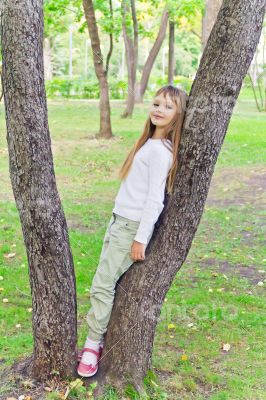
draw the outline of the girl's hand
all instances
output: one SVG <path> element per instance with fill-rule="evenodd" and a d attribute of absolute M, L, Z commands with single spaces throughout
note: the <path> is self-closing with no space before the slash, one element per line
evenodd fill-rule
<path fill-rule="evenodd" d="M 140 260 L 144 260 L 145 258 L 145 252 L 146 244 L 141 243 L 134 240 L 132 245 L 131 248 L 131 252 L 130 257 L 135 261 Z"/>

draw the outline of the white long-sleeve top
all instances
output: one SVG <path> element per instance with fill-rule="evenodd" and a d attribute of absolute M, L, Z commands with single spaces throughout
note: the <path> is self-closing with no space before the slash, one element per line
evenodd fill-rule
<path fill-rule="evenodd" d="M 156 222 L 164 207 L 164 194 L 167 176 L 173 161 L 173 154 L 166 146 L 171 147 L 171 141 L 167 140 L 169 144 L 163 144 L 161 139 L 153 139 L 149 138 L 141 148 L 135 154 L 131 167 L 127 176 L 121 183 L 118 193 L 115 199 L 115 205 L 112 211 L 119 215 L 135 221 L 140 221 L 140 223 L 134 240 L 144 244 L 147 244 Z"/>

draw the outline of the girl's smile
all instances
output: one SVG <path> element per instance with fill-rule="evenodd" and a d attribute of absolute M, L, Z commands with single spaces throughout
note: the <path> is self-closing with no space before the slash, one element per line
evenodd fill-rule
<path fill-rule="evenodd" d="M 156 96 L 154 99 L 153 103 L 150 110 L 150 114 L 151 122 L 159 129 L 164 127 L 168 125 L 175 116 L 176 115 L 177 107 L 176 105 L 168 94 L 165 97 L 162 92 L 161 94 Z"/>

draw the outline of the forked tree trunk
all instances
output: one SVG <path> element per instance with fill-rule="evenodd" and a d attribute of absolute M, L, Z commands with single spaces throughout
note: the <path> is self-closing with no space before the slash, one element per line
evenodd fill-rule
<path fill-rule="evenodd" d="M 169 84 L 173 84 L 174 76 L 175 62 L 174 51 L 175 45 L 174 47 L 175 41 L 175 25 L 173 21 L 169 21 L 169 46 L 168 65 L 168 82 Z"/>
<path fill-rule="evenodd" d="M 160 28 L 158 34 L 149 54 L 144 66 L 142 73 L 141 79 L 139 83 L 136 83 L 135 96 L 135 103 L 139 103 L 143 102 L 143 98 L 146 90 L 153 65 L 160 50 L 166 33 L 168 17 L 168 13 L 167 10 L 164 10 L 161 20 Z"/>
<path fill-rule="evenodd" d="M 110 108 L 109 93 L 107 77 L 108 63 L 107 64 L 107 69 L 104 68 L 103 57 L 101 51 L 97 25 L 95 15 L 94 8 L 92 0 L 83 0 L 83 6 L 86 19 L 90 36 L 92 49 L 94 66 L 97 78 L 99 82 L 100 88 L 100 129 L 97 137 L 109 139 L 113 136 L 112 131 L 111 125 Z"/>
<path fill-rule="evenodd" d="M 105 384 L 111 384 L 119 388 L 131 382 L 139 392 L 143 387 L 143 379 L 151 365 L 151 359 L 155 330 L 165 296 L 177 272 L 181 267 L 186 258 L 202 215 L 216 161 L 222 145 L 234 106 L 260 37 L 265 11 L 265 0 L 225 0 L 202 57 L 191 91 L 183 129 L 179 154 L 179 166 L 175 182 L 173 197 L 168 200 L 147 250 L 145 261 L 135 262 L 121 278 L 117 287 L 115 301 L 105 340 L 105 344 L 97 378 L 99 382 L 97 394 L 101 393 Z"/>
<path fill-rule="evenodd" d="M 203 51 L 205 47 L 211 31 L 215 22 L 220 8 L 223 0 L 207 0 L 206 2 L 205 11 L 204 15 L 202 19 L 202 51 Z"/>
<path fill-rule="evenodd" d="M 15 1 L 5 0 L 2 5 L 1 31 L 3 68 L 3 75 L 2 79 L 5 105 L 10 177 L 17 208 L 19 213 L 28 261 L 32 296 L 34 349 L 33 358 L 29 360 L 29 371 L 35 377 L 44 380 L 54 371 L 58 371 L 60 376 L 73 375 L 76 367 L 76 342 L 77 338 L 76 321 L 76 292 L 74 271 L 66 221 L 56 185 L 47 115 L 47 107 L 44 83 L 43 50 L 43 13 L 41 0 L 19 0 Z"/>

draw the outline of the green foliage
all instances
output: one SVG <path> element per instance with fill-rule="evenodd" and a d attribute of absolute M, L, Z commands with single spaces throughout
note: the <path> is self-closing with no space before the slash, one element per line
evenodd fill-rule
<path fill-rule="evenodd" d="M 46 93 L 48 98 L 54 98 L 91 99 L 99 99 L 100 93 L 99 84 L 97 80 L 85 80 L 79 77 L 70 79 L 66 76 L 58 77 L 45 82 L 46 88 Z M 127 82 L 122 80 L 116 80 L 112 77 L 109 81 L 109 91 L 111 99 L 126 99 L 127 93 Z M 145 94 L 145 98 L 151 98 L 156 90 L 160 87 L 167 84 L 167 78 L 164 79 L 160 77 L 158 78 L 152 78 L 148 86 Z M 193 81 L 192 79 L 184 76 L 176 76 L 173 84 L 189 92 Z"/>
<path fill-rule="evenodd" d="M 44 7 L 44 37 L 53 37 L 57 34 L 65 32 L 69 29 L 70 21 L 73 23 L 80 21 L 83 14 L 83 11 L 81 6 L 82 4 L 81 0 L 44 0 L 43 9 Z"/>
<path fill-rule="evenodd" d="M 181 75 L 187 76 L 194 75 L 198 67 L 198 62 L 201 50 L 201 46 L 199 38 L 194 34 L 185 30 L 178 29 L 176 33 L 175 40 L 176 45 L 175 52 L 176 56 L 175 57 L 175 66 L 176 74 Z"/>
<path fill-rule="evenodd" d="M 179 24 L 181 19 L 186 18 L 191 23 L 198 10 L 202 15 L 205 7 L 205 1 L 203 0 L 188 0 L 184 1 L 180 0 L 176 1 L 177 0 L 166 0 L 167 6 L 171 20 L 175 21 L 178 26 Z"/>
<path fill-rule="evenodd" d="M 145 97 L 146 99 L 151 98 L 154 94 L 156 90 L 163 86 L 168 84 L 168 82 L 167 77 L 164 78 L 160 77 L 155 79 L 151 78 L 147 89 L 145 93 Z M 193 79 L 191 78 L 186 77 L 182 76 L 175 76 L 173 84 L 179 87 L 189 93 L 190 90 L 192 85 Z"/>
<path fill-rule="evenodd" d="M 57 77 L 45 83 L 46 87 L 46 91 L 47 97 L 52 98 L 60 97 L 67 98 L 99 99 L 100 95 L 99 83 L 95 80 L 85 80 L 79 77 L 70 79 L 66 76 L 67 77 Z M 127 86 L 127 82 L 123 81 L 117 81 L 112 78 L 109 82 L 109 91 L 111 99 L 124 99 L 126 96 Z"/>

